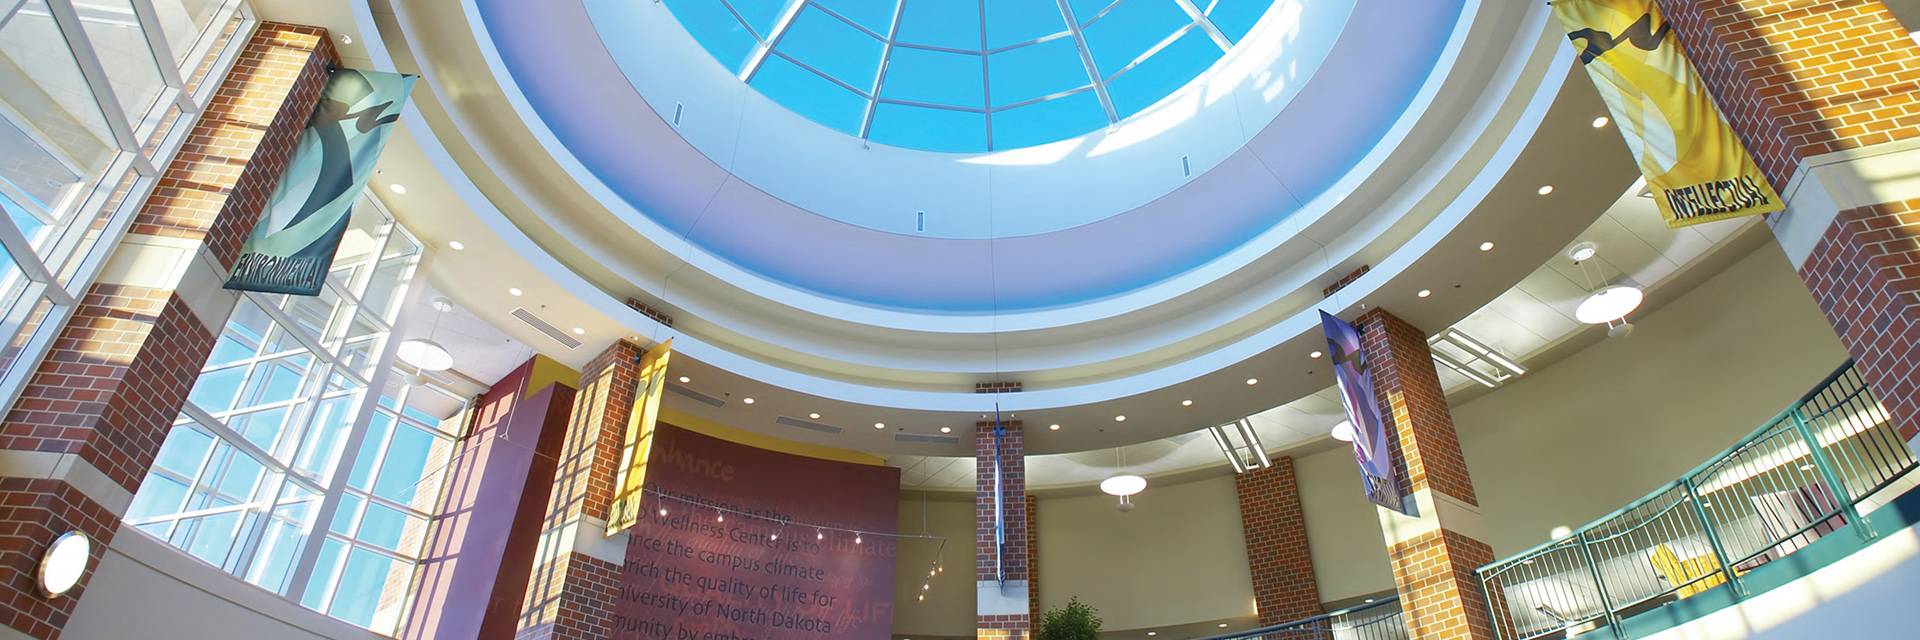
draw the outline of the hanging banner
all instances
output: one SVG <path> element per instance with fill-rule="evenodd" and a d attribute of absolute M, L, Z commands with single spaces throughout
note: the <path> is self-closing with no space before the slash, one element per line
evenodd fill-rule
<path fill-rule="evenodd" d="M 661 398 L 665 390 L 667 368 L 672 350 L 670 338 L 644 353 L 640 362 L 639 385 L 623 443 L 619 477 L 613 502 L 609 509 L 606 535 L 611 536 L 633 526 L 639 521 L 641 504 Z"/>
<path fill-rule="evenodd" d="M 1403 514 L 1409 514 L 1395 479 L 1396 465 L 1391 456 L 1385 421 L 1381 418 L 1377 399 L 1359 331 L 1352 325 L 1321 310 L 1321 319 L 1329 347 L 1328 352 L 1334 364 L 1334 374 L 1352 430 L 1352 447 L 1360 469 L 1366 494 L 1370 502 Z"/>
<path fill-rule="evenodd" d="M 363 190 L 417 78 L 411 75 L 341 69 L 333 72 L 307 127 L 303 130 L 288 164 L 260 219 L 246 240 L 225 288 L 229 289 L 312 296 L 319 294 L 348 225 L 351 207 Z"/>
<path fill-rule="evenodd" d="M 1579 53 L 1579 59 L 1601 95 L 1653 192 L 1653 197 L 1668 226 L 1673 228 L 1783 210 L 1781 199 L 1730 128 L 1700 80 L 1654 0 L 1554 0 L 1552 7 Z"/>

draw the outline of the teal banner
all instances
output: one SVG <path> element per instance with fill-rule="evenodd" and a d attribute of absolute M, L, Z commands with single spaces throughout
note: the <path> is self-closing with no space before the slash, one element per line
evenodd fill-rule
<path fill-rule="evenodd" d="M 416 76 L 391 73 L 341 69 L 333 72 L 307 127 L 303 130 L 292 157 L 258 224 L 247 238 L 225 287 L 229 289 L 312 296 L 321 292 L 336 251 L 349 225 L 351 208 L 367 182 L 413 86 Z"/>

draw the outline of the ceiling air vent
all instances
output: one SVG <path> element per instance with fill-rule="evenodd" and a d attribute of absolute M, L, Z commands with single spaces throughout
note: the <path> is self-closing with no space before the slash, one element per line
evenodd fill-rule
<path fill-rule="evenodd" d="M 518 319 L 569 349 L 574 349 L 580 347 L 582 342 L 536 315 L 523 307 L 516 307 L 510 314 Z"/>
<path fill-rule="evenodd" d="M 717 408 L 726 405 L 727 401 L 692 389 L 678 384 L 669 383 L 667 387 L 668 391 Z"/>
<path fill-rule="evenodd" d="M 774 423 L 829 434 L 839 434 L 844 430 L 839 427 L 782 415 L 776 418 Z"/>
<path fill-rule="evenodd" d="M 896 433 L 894 437 L 897 442 L 910 443 L 941 444 L 958 444 L 959 440 L 956 436 L 939 436 L 923 435 L 903 433 Z"/>

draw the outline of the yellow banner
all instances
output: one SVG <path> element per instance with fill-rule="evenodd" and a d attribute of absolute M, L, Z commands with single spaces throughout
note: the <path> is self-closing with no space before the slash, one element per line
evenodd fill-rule
<path fill-rule="evenodd" d="M 609 510 L 606 535 L 611 536 L 636 525 L 640 518 L 647 466 L 661 399 L 667 380 L 666 372 L 671 352 L 671 337 L 644 354 L 640 362 L 639 385 L 623 443 L 619 477 L 613 502 Z"/>
<path fill-rule="evenodd" d="M 1694 70 L 1654 0 L 1555 0 L 1551 6 L 1580 54 L 1579 59 L 1602 96 L 1652 190 L 1654 199 L 1670 228 L 1782 210 L 1780 198 L 1726 122 Z"/>

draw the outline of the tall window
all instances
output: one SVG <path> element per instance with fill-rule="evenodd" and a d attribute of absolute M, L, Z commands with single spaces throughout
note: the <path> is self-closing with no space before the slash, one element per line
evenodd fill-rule
<path fill-rule="evenodd" d="M 0 411 L 12 401 L 110 251 L 199 116 L 219 83 L 206 81 L 223 77 L 254 25 L 250 10 L 239 0 L 0 0 L 0 210 L 0 390 Z"/>
<path fill-rule="evenodd" d="M 373 198 L 363 194 L 353 209 L 352 222 L 321 295 L 313 297 L 245 294 L 227 323 L 127 515 L 126 522 L 236 576 L 327 614 L 389 634 L 397 625 L 443 470 L 464 419 L 465 400 L 393 371 L 389 337 L 422 248 Z"/>

